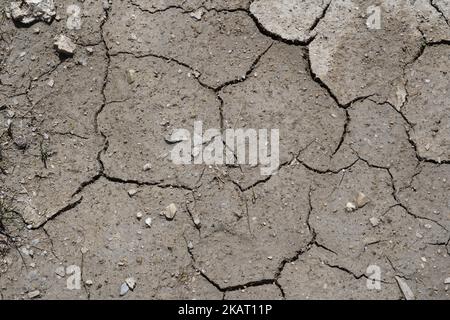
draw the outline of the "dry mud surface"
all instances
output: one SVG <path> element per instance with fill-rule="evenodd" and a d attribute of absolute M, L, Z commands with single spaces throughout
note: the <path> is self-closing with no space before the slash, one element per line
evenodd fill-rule
<path fill-rule="evenodd" d="M 166 0 L 54 0 L 54 12 L 13 12 L 12 0 L 0 0 L 0 298 L 6 299 L 450 299 L 450 0 L 277 0 Z M 194 120 L 201 120 L 207 128 L 276 128 L 280 130 L 280 165 L 275 175 L 263 177 L 257 167 L 245 166 L 174 165 L 167 156 L 172 146 L 166 139 L 175 128 L 192 128 Z M 380 290 L 368 288 L 375 265 L 380 271 Z M 55 47 L 55 39 L 62 35 L 75 46 Z M 374 29 L 370 7 L 380 14 L 380 25 Z M 173 220 L 159 213 L 177 208 Z M 80 277 L 80 288 L 68 287 L 76 275 Z M 348 202 L 356 202 L 357 208 L 348 207 Z"/>

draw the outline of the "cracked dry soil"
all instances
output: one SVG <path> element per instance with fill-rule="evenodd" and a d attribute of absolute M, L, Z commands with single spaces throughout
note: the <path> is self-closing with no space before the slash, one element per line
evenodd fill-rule
<path fill-rule="evenodd" d="M 11 0 L 0 0 L 0 298 L 8 299 L 450 299 L 450 1 L 446 0 L 253 0 L 109 0 L 56 0 L 53 19 L 23 24 L 11 16 Z M 207 128 L 276 128 L 280 130 L 280 165 L 275 176 L 261 177 L 258 168 L 247 166 L 177 166 L 166 156 L 171 147 L 165 139 L 176 128 L 191 128 L 195 120 L 201 120 Z M 55 37 L 64 34 L 77 46 L 72 56 L 61 56 L 54 48 Z M 381 29 L 367 28 L 369 6 L 380 8 Z M 369 266 L 378 266 L 381 271 L 381 290 L 369 290 L 367 284 L 372 275 Z M 69 266 L 79 266 L 80 288 L 69 291 L 67 284 L 71 274 Z M 355 211 L 346 210 L 346 204 L 362 192 L 369 201 Z M 173 221 L 159 214 L 172 203 L 178 210 Z M 130 276 L 137 282 L 121 295 L 120 288 Z M 73 16 L 73 4 L 81 10 L 78 18 Z M 405 283 L 414 295 L 404 294 Z"/>

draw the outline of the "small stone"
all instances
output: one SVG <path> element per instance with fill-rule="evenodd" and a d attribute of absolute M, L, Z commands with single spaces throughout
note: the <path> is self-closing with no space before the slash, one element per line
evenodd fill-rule
<path fill-rule="evenodd" d="M 401 278 L 397 276 L 395 276 L 395 278 L 406 300 L 415 300 L 415 298 L 414 294 L 406 282 L 406 281 Z"/>
<path fill-rule="evenodd" d="M 152 169 L 152 165 L 150 163 L 146 163 L 143 167 L 144 172 L 145 171 L 148 171 Z"/>
<path fill-rule="evenodd" d="M 129 288 L 129 289 L 133 291 L 136 286 L 136 282 L 135 278 L 131 277 L 130 277 L 126 279 L 125 282 Z"/>
<path fill-rule="evenodd" d="M 22 248 L 21 249 L 22 253 L 31 257 L 33 257 L 34 253 L 32 249 L 29 249 L 25 247 L 24 247 Z"/>
<path fill-rule="evenodd" d="M 195 247 L 194 246 L 192 242 L 190 240 L 188 243 L 188 249 L 191 250 Z"/>
<path fill-rule="evenodd" d="M 196 215 L 193 215 L 193 221 L 196 226 L 199 227 L 201 224 L 200 218 L 198 214 L 194 214 Z"/>
<path fill-rule="evenodd" d="M 54 85 L 54 80 L 53 79 L 49 79 L 47 82 L 47 84 L 49 87 L 53 87 Z"/>
<path fill-rule="evenodd" d="M 67 7 L 66 12 L 68 16 L 66 24 L 66 27 L 70 30 L 79 30 L 81 29 L 82 21 L 81 22 L 82 13 L 81 9 L 78 5 L 72 4 Z"/>
<path fill-rule="evenodd" d="M 127 294 L 129 290 L 129 287 L 127 283 L 125 282 L 121 284 L 120 289 L 120 296 L 123 296 Z"/>
<path fill-rule="evenodd" d="M 61 267 L 56 268 L 55 272 L 56 274 L 57 275 L 61 277 L 65 277 L 65 268 L 63 266 L 59 266 Z"/>
<path fill-rule="evenodd" d="M 29 299 L 33 299 L 39 297 L 40 295 L 40 291 L 38 290 L 33 290 L 35 291 L 28 292 L 28 297 Z"/>
<path fill-rule="evenodd" d="M 360 208 L 364 207 L 368 202 L 369 204 L 369 199 L 367 197 L 364 193 L 359 192 L 355 200 L 357 208 Z"/>
<path fill-rule="evenodd" d="M 86 47 L 86 51 L 90 54 L 92 54 L 94 51 L 95 50 L 91 47 Z"/>
<path fill-rule="evenodd" d="M 403 107 L 406 101 L 407 95 L 407 94 L 405 86 L 403 84 L 397 86 L 396 96 L 397 100 L 396 99 L 395 107 L 397 111 L 401 111 L 402 105 Z"/>
<path fill-rule="evenodd" d="M 346 205 L 346 210 L 347 212 L 351 212 L 355 211 L 357 207 L 356 206 L 354 203 L 350 202 L 349 201 Z"/>
<path fill-rule="evenodd" d="M 176 214 L 177 210 L 176 204 L 172 203 L 171 204 L 167 206 L 164 212 L 165 217 L 169 220 L 173 220 Z"/>
<path fill-rule="evenodd" d="M 378 218 L 374 217 L 370 218 L 369 220 L 373 227 L 375 227 L 379 225 L 380 221 Z"/>
<path fill-rule="evenodd" d="M 19 136 L 14 139 L 14 144 L 21 150 L 25 150 L 28 146 L 28 142 L 26 138 L 22 136 Z"/>
<path fill-rule="evenodd" d="M 9 14 L 13 20 L 23 24 L 28 25 L 38 21 L 43 21 L 47 23 L 50 23 L 56 14 L 55 8 L 53 0 L 24 0 L 20 1 L 15 1 L 10 3 L 10 7 L 8 9 Z"/>
<path fill-rule="evenodd" d="M 138 191 L 135 189 L 132 189 L 128 190 L 128 194 L 131 198 L 132 197 L 137 194 Z"/>
<path fill-rule="evenodd" d="M 190 16 L 196 19 L 197 20 L 201 20 L 204 13 L 204 12 L 203 8 L 201 8 L 195 11 L 190 13 Z"/>
<path fill-rule="evenodd" d="M 416 237 L 420 239 L 424 238 L 423 237 L 423 235 L 421 233 L 417 232 L 416 233 Z"/>
<path fill-rule="evenodd" d="M 92 286 L 93 285 L 93 281 L 91 280 L 86 280 L 85 283 L 87 286 Z"/>
<path fill-rule="evenodd" d="M 138 39 L 136 34 L 135 33 L 131 33 L 129 37 L 130 40 L 134 41 Z"/>
<path fill-rule="evenodd" d="M 136 215 L 136 218 L 139 220 L 141 220 L 143 216 L 143 213 L 142 212 L 138 212 Z"/>
<path fill-rule="evenodd" d="M 84 254 L 85 254 L 90 250 L 88 248 L 84 247 L 81 248 L 81 253 Z"/>
<path fill-rule="evenodd" d="M 152 225 L 152 219 L 153 218 L 149 217 L 145 219 L 145 224 L 148 225 L 146 226 L 150 228 Z"/>
<path fill-rule="evenodd" d="M 127 83 L 128 82 L 130 84 L 134 83 L 135 79 L 136 70 L 132 69 L 128 69 L 126 72 Z"/>
<path fill-rule="evenodd" d="M 449 285 L 450 283 L 450 277 L 449 277 L 445 279 L 444 282 L 445 285 Z"/>
<path fill-rule="evenodd" d="M 76 44 L 73 43 L 72 40 L 64 35 L 60 35 L 54 44 L 55 49 L 56 47 L 57 52 L 64 55 L 71 56 L 73 55 L 76 48 Z"/>

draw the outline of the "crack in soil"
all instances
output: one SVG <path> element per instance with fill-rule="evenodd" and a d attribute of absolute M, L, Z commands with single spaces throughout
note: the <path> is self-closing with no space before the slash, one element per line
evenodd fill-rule
<path fill-rule="evenodd" d="M 444 19 L 449 27 L 450 27 L 450 24 L 449 19 L 435 2 L 434 0 L 429 0 L 430 4 Z"/>

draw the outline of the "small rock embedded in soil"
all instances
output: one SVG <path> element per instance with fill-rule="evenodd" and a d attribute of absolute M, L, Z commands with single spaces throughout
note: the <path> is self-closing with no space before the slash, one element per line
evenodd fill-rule
<path fill-rule="evenodd" d="M 32 291 L 27 294 L 29 299 L 33 299 L 38 297 L 40 296 L 40 292 L 39 290 L 35 290 L 33 291 Z"/>
<path fill-rule="evenodd" d="M 27 139 L 25 137 L 19 136 L 14 139 L 14 143 L 17 147 L 18 149 L 23 150 L 27 149 L 28 145 Z"/>
<path fill-rule="evenodd" d="M 348 202 L 346 205 L 346 209 L 348 212 L 352 212 L 357 210 L 358 209 L 363 208 L 366 204 L 370 202 L 370 201 L 364 193 L 359 192 L 354 201 L 355 202 Z"/>
<path fill-rule="evenodd" d="M 369 199 L 367 197 L 364 193 L 359 192 L 355 200 L 357 207 L 357 208 L 361 208 L 365 206 L 368 202 L 369 204 Z"/>
<path fill-rule="evenodd" d="M 152 218 L 149 217 L 145 219 L 145 223 L 149 229 L 152 225 Z"/>
<path fill-rule="evenodd" d="M 132 69 L 128 69 L 126 72 L 126 76 L 128 84 L 131 84 L 135 82 L 135 78 L 136 70 Z"/>
<path fill-rule="evenodd" d="M 134 290 L 136 286 L 136 282 L 135 278 L 131 277 L 130 277 L 126 279 L 125 282 L 129 288 L 129 289 L 133 291 Z"/>
<path fill-rule="evenodd" d="M 76 44 L 73 43 L 71 39 L 64 35 L 60 35 L 54 44 L 55 48 L 57 52 L 64 55 L 71 56 L 74 54 L 76 48 Z"/>
<path fill-rule="evenodd" d="M 346 211 L 348 212 L 352 212 L 356 210 L 357 209 L 356 205 L 352 202 L 348 202 L 346 205 Z"/>
<path fill-rule="evenodd" d="M 32 257 L 34 256 L 34 251 L 31 249 L 25 248 L 27 247 L 22 247 L 21 250 L 22 254 L 23 252 L 24 254 L 29 256 Z"/>
<path fill-rule="evenodd" d="M 68 6 L 66 12 L 68 16 L 66 24 L 66 27 L 70 30 L 80 30 L 81 28 L 81 18 L 82 14 L 81 9 L 78 5 L 73 4 Z"/>
<path fill-rule="evenodd" d="M 120 289 L 120 293 L 119 291 L 120 296 L 123 296 L 127 294 L 129 290 L 129 287 L 127 283 L 125 282 L 121 284 Z"/>
<path fill-rule="evenodd" d="M 150 163 L 148 163 L 143 166 L 143 171 L 148 171 L 152 169 L 152 167 Z"/>
<path fill-rule="evenodd" d="M 165 217 L 169 220 L 173 220 L 176 214 L 177 210 L 177 208 L 175 204 L 174 203 L 170 203 L 172 204 L 168 205 L 164 211 L 164 213 Z"/>
<path fill-rule="evenodd" d="M 395 104 L 395 107 L 397 111 L 401 111 L 401 107 L 405 104 L 407 96 L 407 93 L 405 88 L 404 85 L 400 85 L 397 87 L 397 91 L 396 94 L 397 100 Z"/>
<path fill-rule="evenodd" d="M 53 1 L 54 0 L 24 0 L 22 1 L 15 1 L 10 3 L 10 7 L 7 10 L 7 16 L 11 17 L 15 21 L 27 25 L 34 23 L 34 22 L 43 21 L 49 24 L 56 15 L 55 7 Z"/>
<path fill-rule="evenodd" d="M 142 212 L 138 212 L 136 215 L 136 218 L 139 220 L 141 220 L 143 216 L 143 213 Z"/>
<path fill-rule="evenodd" d="M 415 298 L 414 294 L 406 282 L 406 281 L 401 278 L 397 276 L 395 276 L 395 278 L 406 300 L 415 300 Z"/>
<path fill-rule="evenodd" d="M 370 218 L 369 220 L 373 227 L 375 227 L 379 225 L 380 221 L 378 218 L 374 217 Z"/>
<path fill-rule="evenodd" d="M 198 214 L 194 214 L 193 217 L 193 221 L 195 225 L 195 226 L 199 227 L 201 225 L 201 221 L 199 216 Z"/>
<path fill-rule="evenodd" d="M 132 197 L 137 194 L 138 191 L 135 189 L 129 189 L 131 190 L 127 190 L 129 191 L 127 192 L 130 197 Z"/>
<path fill-rule="evenodd" d="M 450 283 L 450 277 L 449 277 L 444 280 L 444 284 L 449 285 Z"/>
<path fill-rule="evenodd" d="M 204 13 L 204 12 L 203 8 L 201 8 L 195 11 L 190 13 L 190 16 L 196 19 L 197 20 L 201 20 Z"/>

